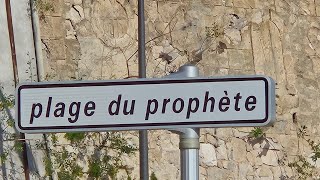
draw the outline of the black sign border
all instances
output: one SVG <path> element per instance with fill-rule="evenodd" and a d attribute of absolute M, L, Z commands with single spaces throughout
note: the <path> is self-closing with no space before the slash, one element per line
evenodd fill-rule
<path fill-rule="evenodd" d="M 121 128 L 125 128 L 125 130 L 130 130 L 130 127 L 150 127 L 151 130 L 153 127 L 162 126 L 188 126 L 192 127 L 192 125 L 202 125 L 211 124 L 209 125 L 218 124 L 255 124 L 260 123 L 262 124 L 268 121 L 269 115 L 269 84 L 267 79 L 263 77 L 247 77 L 245 78 L 226 78 L 208 79 L 210 78 L 202 79 L 172 79 L 149 80 L 118 81 L 110 81 L 105 82 L 101 81 L 94 82 L 85 82 L 59 83 L 28 84 L 19 86 L 17 90 L 18 102 L 17 100 L 18 112 L 18 126 L 21 130 L 25 131 L 40 130 L 56 130 L 54 131 L 69 129 L 84 129 Z M 65 87 L 77 87 L 100 86 L 109 86 L 132 85 L 160 84 L 172 84 L 177 83 L 181 84 L 186 83 L 194 83 L 217 82 L 242 81 L 258 81 L 261 80 L 265 82 L 266 105 L 265 118 L 261 119 L 253 120 L 245 120 L 223 121 L 202 121 L 163 123 L 151 123 L 129 124 L 95 125 L 64 126 L 57 126 L 25 127 L 21 127 L 21 117 L 20 94 L 23 89 L 50 88 Z M 204 128 L 207 126 L 203 126 Z"/>

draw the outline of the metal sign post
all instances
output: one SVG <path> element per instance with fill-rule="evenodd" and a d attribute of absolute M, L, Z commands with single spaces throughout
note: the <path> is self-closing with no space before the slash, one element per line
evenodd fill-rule
<path fill-rule="evenodd" d="M 182 128 L 184 129 L 169 130 L 172 132 L 179 134 L 180 138 L 179 149 L 180 147 L 180 166 L 181 180 L 199 180 L 199 150 L 200 146 L 199 137 L 200 129 L 198 128 Z M 198 77 L 199 73 L 198 68 L 192 65 L 185 65 L 181 67 L 180 67 L 178 72 L 169 75 L 166 77 L 173 78 L 197 77 Z"/>
<path fill-rule="evenodd" d="M 145 50 L 145 28 L 144 7 L 144 0 L 138 0 L 138 52 L 139 72 L 139 78 L 146 78 L 146 69 Z M 148 180 L 149 178 L 148 157 L 148 134 L 147 130 L 140 130 L 139 133 L 139 145 L 140 165 L 140 179 L 143 180 Z"/>

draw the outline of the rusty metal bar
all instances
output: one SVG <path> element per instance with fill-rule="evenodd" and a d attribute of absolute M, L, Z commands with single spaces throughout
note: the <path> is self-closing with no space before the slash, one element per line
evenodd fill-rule
<path fill-rule="evenodd" d="M 12 58 L 13 70 L 15 86 L 18 84 L 19 80 L 17 62 L 16 56 L 15 43 L 14 36 L 12 19 L 11 6 L 10 0 L 5 0 L 6 9 L 7 17 L 8 31 L 9 35 L 10 43 Z M 25 177 L 26 180 L 30 180 L 30 173 L 28 161 L 27 152 L 27 145 L 25 140 L 21 140 L 21 141 L 23 145 L 22 158 L 23 156 L 23 165 Z M 21 133 L 20 134 L 20 139 L 25 139 L 25 134 Z"/>

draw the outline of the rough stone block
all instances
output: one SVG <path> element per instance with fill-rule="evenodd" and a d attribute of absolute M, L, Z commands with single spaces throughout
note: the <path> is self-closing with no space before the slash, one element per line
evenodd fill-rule
<path fill-rule="evenodd" d="M 232 155 L 231 159 L 237 162 L 244 162 L 246 161 L 246 157 L 245 154 L 247 153 L 246 149 L 246 145 L 244 141 L 238 138 L 232 138 L 231 141 L 230 146 L 228 146 L 228 150 L 230 151 L 231 149 Z"/>
<path fill-rule="evenodd" d="M 57 62 L 55 61 L 50 60 L 46 60 L 44 63 L 44 67 L 45 75 L 46 76 L 42 77 L 42 81 L 51 81 L 51 80 L 55 81 L 59 80 L 59 78 L 57 74 L 58 74 Z"/>
<path fill-rule="evenodd" d="M 78 5 L 74 5 L 72 6 L 71 6 L 69 11 L 66 14 L 66 19 L 68 19 L 74 24 L 76 24 L 80 22 L 84 19 L 85 19 L 85 17 L 84 12 L 82 7 Z"/>
<path fill-rule="evenodd" d="M 65 45 L 66 53 L 66 59 L 69 60 L 79 60 L 81 56 L 81 51 L 79 42 L 75 39 L 70 39 L 68 40 L 69 39 L 65 40 L 66 46 Z"/>
<path fill-rule="evenodd" d="M 260 26 L 252 25 L 252 42 L 255 72 L 258 74 L 261 74 L 268 75 L 274 78 L 276 77 L 275 72 L 275 63 L 274 65 L 275 60 L 273 55 L 271 39 L 270 40 L 269 27 L 269 22 L 263 22 Z"/>
<path fill-rule="evenodd" d="M 239 163 L 239 170 L 237 179 L 247 179 L 245 178 L 249 175 L 254 175 L 254 170 L 252 166 L 247 163 Z"/>
<path fill-rule="evenodd" d="M 208 175 L 208 179 L 227 179 L 232 178 L 232 175 L 228 170 L 219 168 L 217 167 L 210 167 L 207 169 Z"/>
<path fill-rule="evenodd" d="M 65 36 L 64 19 L 61 17 L 53 17 L 47 16 L 45 20 L 46 21 L 40 21 L 40 35 L 42 39 L 59 39 L 64 37 Z"/>
<path fill-rule="evenodd" d="M 217 153 L 216 153 L 217 155 L 217 159 L 220 160 L 228 160 L 228 152 L 225 144 L 224 141 L 220 140 L 217 148 L 216 149 Z"/>
<path fill-rule="evenodd" d="M 254 0 L 234 0 L 233 3 L 235 7 L 246 8 L 254 8 Z"/>
<path fill-rule="evenodd" d="M 176 12 L 180 10 L 179 9 L 182 4 L 181 2 L 165 1 L 159 1 L 161 2 L 157 3 L 158 7 L 158 13 L 152 13 L 153 10 L 151 8 L 149 11 L 153 16 L 153 20 L 154 19 L 158 18 L 163 22 L 169 23 L 174 17 L 175 19 L 177 15 Z"/>
<path fill-rule="evenodd" d="M 53 39 L 51 40 L 43 40 L 43 42 L 45 46 L 48 57 L 49 58 L 52 60 L 57 60 L 66 59 L 65 41 L 64 39 Z"/>
<path fill-rule="evenodd" d="M 247 162 L 251 163 L 249 164 L 253 166 L 254 165 L 258 166 L 263 164 L 261 158 L 259 156 L 261 152 L 259 151 L 261 150 L 253 150 L 251 151 L 247 153 L 246 152 L 246 157 L 248 161 Z"/>
<path fill-rule="evenodd" d="M 60 80 L 74 80 L 75 78 L 75 72 L 76 68 L 74 67 L 75 66 L 69 63 L 65 60 L 57 60 L 57 71 L 59 79 Z"/>
<path fill-rule="evenodd" d="M 103 54 L 104 45 L 103 44 L 101 40 L 97 38 L 92 38 L 88 37 L 88 38 L 79 37 L 78 39 L 80 44 L 80 49 L 82 50 L 81 55 L 81 60 L 88 61 L 95 59 L 101 58 Z"/>
<path fill-rule="evenodd" d="M 217 166 L 217 161 L 216 152 L 214 146 L 210 144 L 200 144 L 200 148 L 199 152 L 200 160 L 199 160 L 201 165 L 204 166 L 208 167 Z"/>
<path fill-rule="evenodd" d="M 128 17 L 128 13 L 129 13 L 131 9 L 130 3 L 126 4 L 126 6 L 124 2 L 121 2 L 114 0 L 106 1 L 102 0 L 98 0 L 91 3 L 92 11 L 92 16 L 94 17 L 98 17 L 102 19 L 127 19 Z"/>
<path fill-rule="evenodd" d="M 320 15 L 320 5 L 314 5 L 316 6 L 315 9 L 315 15 L 319 17 Z"/>
<path fill-rule="evenodd" d="M 251 9 L 255 8 L 253 9 L 274 9 L 274 1 L 272 0 L 234 0 L 233 3 L 235 7 L 238 7 Z"/>
<path fill-rule="evenodd" d="M 253 61 L 252 52 L 251 50 L 244 50 L 228 49 L 228 53 L 230 70 L 252 70 L 254 69 L 254 65 Z"/>
<path fill-rule="evenodd" d="M 261 154 L 261 159 L 263 163 L 263 164 L 271 166 L 278 166 L 278 161 L 280 160 L 279 153 L 280 152 L 272 150 L 264 149 L 262 153 Z"/>
<path fill-rule="evenodd" d="M 296 155 L 298 151 L 298 138 L 294 136 L 286 135 L 281 135 L 274 137 L 274 138 L 279 141 L 279 143 L 283 146 L 286 151 L 287 154 L 290 155 Z"/>

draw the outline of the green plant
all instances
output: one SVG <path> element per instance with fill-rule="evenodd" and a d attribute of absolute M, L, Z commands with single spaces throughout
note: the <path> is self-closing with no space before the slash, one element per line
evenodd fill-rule
<path fill-rule="evenodd" d="M 10 96 L 3 96 L 0 100 L 0 111 L 2 114 L 1 122 L 6 124 L 5 125 L 8 127 L 14 127 L 14 119 L 13 121 L 12 117 L 13 116 L 6 114 L 11 112 L 8 112 L 8 110 L 13 108 L 15 104 L 15 100 L 13 95 L 8 95 Z"/>
<path fill-rule="evenodd" d="M 54 11 L 54 7 L 52 1 L 48 0 L 34 0 L 34 6 L 38 13 L 40 19 L 44 19 L 45 17 L 45 13 L 49 12 L 53 12 Z"/>
<path fill-rule="evenodd" d="M 288 166 L 294 169 L 297 173 L 297 177 L 300 179 L 306 179 L 313 178 L 316 172 L 315 166 L 310 163 L 306 158 L 301 155 L 299 155 L 295 161 L 290 163 L 288 163 Z M 308 144 L 313 152 L 312 153 L 311 159 L 314 164 L 315 164 L 318 159 L 320 159 L 320 144 L 318 143 L 316 143 L 312 140 L 308 138 L 307 127 L 305 126 L 301 126 L 298 130 L 297 135 L 299 138 L 304 140 L 308 142 Z"/>
<path fill-rule="evenodd" d="M 58 136 L 57 138 L 56 134 L 52 133 L 53 134 L 50 134 L 52 144 L 54 145 L 52 146 L 56 146 L 58 142 Z"/>
<path fill-rule="evenodd" d="M 150 180 L 158 180 L 154 172 L 152 172 L 150 178 Z"/>
<path fill-rule="evenodd" d="M 84 140 L 84 139 L 86 135 L 86 134 L 82 132 L 78 133 L 77 132 L 75 133 L 67 133 L 63 136 L 72 143 L 79 143 Z"/>
<path fill-rule="evenodd" d="M 96 160 L 94 160 L 90 162 L 89 163 L 89 168 L 88 173 L 89 177 L 97 178 L 101 177 L 103 172 L 102 168 L 102 164 L 100 160 L 94 159 Z"/>
<path fill-rule="evenodd" d="M 13 95 L 8 95 L 10 96 L 5 96 L 0 102 L 0 111 L 4 111 L 2 110 L 13 108 L 15 103 L 14 104 L 15 100 Z"/>
<path fill-rule="evenodd" d="M 52 156 L 53 154 L 54 158 L 56 164 L 53 163 L 51 164 L 48 163 L 46 169 L 50 169 L 48 168 L 54 169 L 58 169 L 57 176 L 58 174 L 59 179 L 67 180 L 68 179 L 77 179 L 83 176 L 83 169 L 81 168 L 77 162 L 77 157 L 76 157 L 74 152 L 70 152 L 64 147 L 63 146 L 61 151 L 53 151 Z"/>
<path fill-rule="evenodd" d="M 305 125 L 301 126 L 298 130 L 297 135 L 299 138 L 304 138 L 306 136 L 307 132 L 306 129 L 307 131 L 307 127 Z"/>
<path fill-rule="evenodd" d="M 260 127 L 256 127 L 249 133 L 249 137 L 252 138 L 257 139 L 265 137 L 265 133 L 263 131 Z"/>
<path fill-rule="evenodd" d="M 45 171 L 47 176 L 49 176 L 54 172 L 52 168 L 53 165 L 51 160 L 47 157 L 45 157 L 43 161 L 44 161 L 45 167 Z"/>
<path fill-rule="evenodd" d="M 60 145 L 56 134 L 50 134 L 51 140 L 55 148 L 50 150 L 52 159 L 52 163 L 48 159 L 44 161 L 47 174 L 52 174 L 52 169 L 56 169 L 59 179 L 80 179 L 86 173 L 91 179 L 105 179 L 107 176 L 111 179 L 115 179 L 120 169 L 124 169 L 128 173 L 125 166 L 122 163 L 121 157 L 124 155 L 131 155 L 138 149 L 130 144 L 124 139 L 120 133 L 113 132 L 105 133 L 100 133 L 95 132 L 91 133 L 67 133 L 62 136 L 70 142 L 71 150 L 64 147 L 66 145 Z M 80 162 L 85 161 L 86 156 L 88 160 L 88 171 L 84 172 Z M 93 154 L 88 154 L 87 147 L 90 146 L 94 147 Z"/>
<path fill-rule="evenodd" d="M 14 124 L 13 116 L 11 113 L 11 109 L 14 108 L 15 102 L 14 96 L 12 95 L 7 95 L 2 93 L 4 88 L 0 87 L 0 122 L 1 140 L 3 144 L 2 144 L 0 156 L 1 164 L 5 164 L 5 163 L 13 160 L 12 157 L 19 155 L 23 152 L 25 140 L 21 138 L 19 133 L 17 133 L 13 130 Z M 14 170 L 17 172 L 15 173 L 19 173 L 22 171 L 18 170 Z"/>
<path fill-rule="evenodd" d="M 310 177 L 312 177 L 314 169 L 314 166 L 309 163 L 303 156 L 298 156 L 298 159 L 295 161 L 291 163 L 288 163 L 288 166 L 294 169 L 295 169 L 298 174 L 298 179 L 300 179 L 304 180 Z"/>
<path fill-rule="evenodd" d="M 315 162 L 319 159 L 320 159 L 320 144 L 315 143 L 313 140 L 307 139 L 306 140 L 310 146 L 313 152 L 313 155 L 311 157 L 312 161 Z"/>
<path fill-rule="evenodd" d="M 313 162 L 316 162 L 319 158 L 320 160 L 320 143 L 314 143 L 316 142 L 306 137 L 308 136 L 307 133 L 307 127 L 305 126 L 301 126 L 298 130 L 297 136 L 300 138 L 301 138 L 308 142 L 308 144 L 311 148 L 313 152 L 311 158 Z"/>
<path fill-rule="evenodd" d="M 9 118 L 7 120 L 7 125 L 12 128 L 14 127 L 15 123 L 13 119 Z"/>
<path fill-rule="evenodd" d="M 20 140 L 15 140 L 14 143 L 14 148 L 16 152 L 21 153 L 23 150 L 23 142 L 19 141 Z"/>
<path fill-rule="evenodd" d="M 4 152 L 6 153 L 2 153 L 0 156 L 1 163 L 3 163 L 7 160 L 8 154 L 8 152 Z"/>

